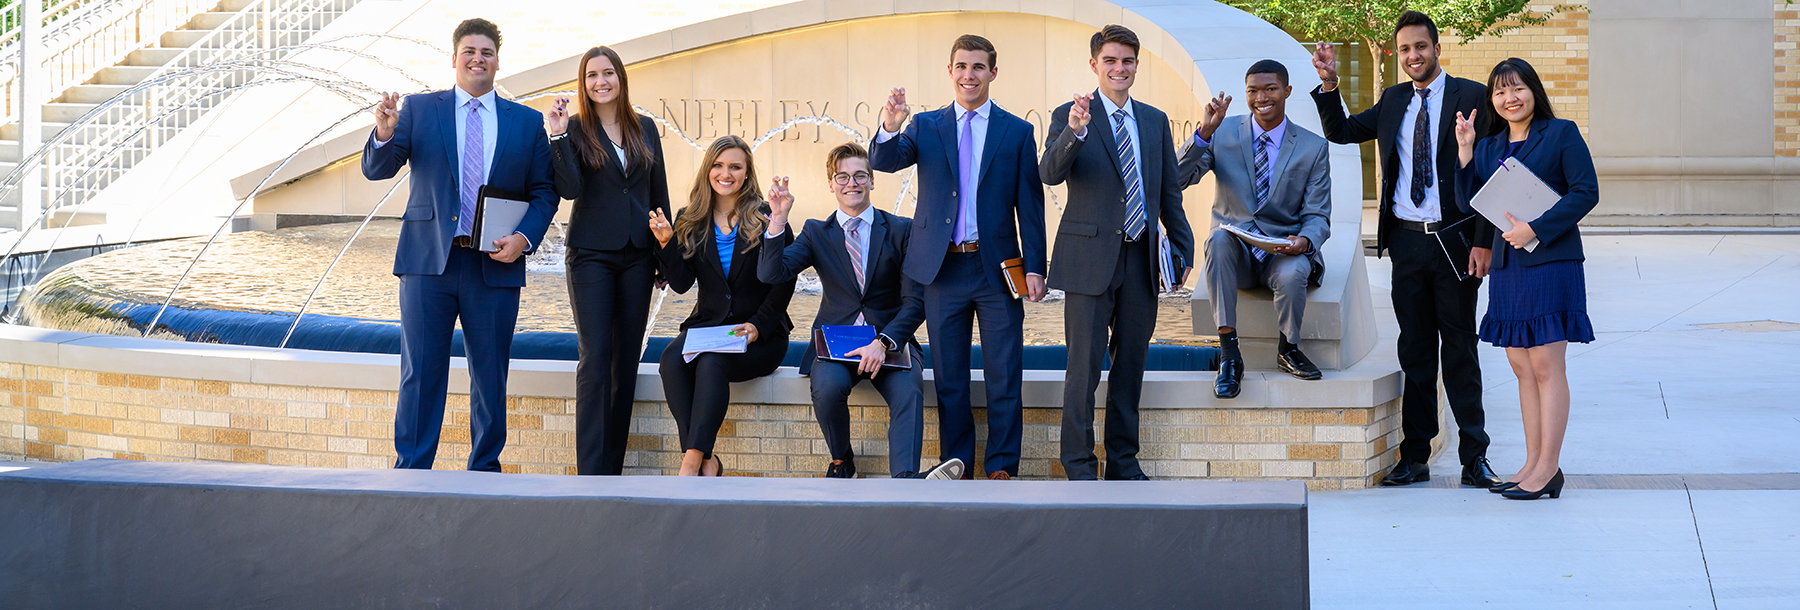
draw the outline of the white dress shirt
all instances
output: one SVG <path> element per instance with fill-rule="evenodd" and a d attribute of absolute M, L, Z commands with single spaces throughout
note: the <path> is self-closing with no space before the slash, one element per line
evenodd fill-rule
<path fill-rule="evenodd" d="M 847 222 L 850 218 L 860 218 L 861 224 L 855 238 L 863 255 L 863 272 L 866 279 L 871 264 L 869 246 L 871 229 L 877 215 L 872 205 L 868 205 L 858 216 L 851 216 L 845 213 L 841 208 L 834 213 L 836 220 L 845 233 L 846 237 L 850 237 Z"/>
<path fill-rule="evenodd" d="M 1131 140 L 1133 158 L 1137 159 L 1136 170 L 1138 180 L 1142 183 L 1142 168 L 1144 162 L 1141 155 L 1141 140 L 1139 133 L 1137 121 L 1129 96 L 1125 108 L 1124 125 Z M 1097 94 L 1103 115 L 1095 118 L 1103 118 L 1110 133 L 1117 133 L 1117 127 L 1112 118 L 1114 113 L 1120 110 L 1120 106 L 1113 104 L 1109 97 L 1102 94 Z M 1086 133 L 1078 133 L 1076 138 L 1085 142 Z M 1116 156 L 1116 151 L 1107 151 Z M 1091 120 L 1089 127 L 1093 127 Z"/>
<path fill-rule="evenodd" d="M 1415 206 L 1411 196 L 1414 129 L 1420 107 L 1420 97 L 1416 91 L 1409 91 L 1410 98 L 1396 137 L 1396 153 L 1399 157 L 1398 170 L 1395 177 L 1395 190 L 1393 194 L 1394 212 L 1399 219 L 1418 222 L 1437 222 L 1443 219 L 1438 183 L 1442 177 L 1435 175 L 1438 170 L 1437 162 L 1440 128 L 1447 74 L 1440 70 L 1438 77 L 1428 85 L 1429 114 L 1428 119 L 1431 143 L 1433 148 L 1429 162 L 1433 170 L 1433 178 L 1426 187 L 1424 200 Z"/>

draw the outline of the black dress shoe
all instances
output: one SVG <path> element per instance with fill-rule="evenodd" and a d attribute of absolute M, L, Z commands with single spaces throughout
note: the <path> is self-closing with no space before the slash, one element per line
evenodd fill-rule
<path fill-rule="evenodd" d="M 1430 477 L 1428 465 L 1421 462 L 1413 462 L 1403 459 L 1394 468 L 1380 483 L 1384 486 L 1400 486 L 1409 485 L 1413 483 L 1430 481 Z"/>
<path fill-rule="evenodd" d="M 834 463 L 829 465 L 825 478 L 838 478 L 851 479 L 855 478 L 856 470 L 853 460 L 846 460 L 841 463 Z"/>
<path fill-rule="evenodd" d="M 1216 380 L 1215 397 L 1223 399 L 1231 399 L 1237 397 L 1241 391 L 1241 382 L 1244 375 L 1244 362 L 1240 359 L 1226 359 L 1221 362 Z"/>
<path fill-rule="evenodd" d="M 1133 476 L 1124 480 L 1137 481 L 1148 481 L 1152 479 L 1146 475 L 1142 474 L 1137 475 Z"/>
<path fill-rule="evenodd" d="M 1297 347 L 1278 355 L 1277 363 L 1281 370 L 1303 380 L 1318 380 L 1322 378 L 1322 373 Z"/>
<path fill-rule="evenodd" d="M 1479 457 L 1463 467 L 1460 481 L 1462 485 L 1480 488 L 1491 488 L 1502 484 L 1502 480 L 1494 473 L 1486 457 Z"/>
<path fill-rule="evenodd" d="M 1506 499 L 1523 500 L 1535 500 L 1547 495 L 1553 499 L 1559 498 L 1565 483 L 1565 478 L 1560 468 L 1548 483 L 1541 489 L 1534 491 L 1527 491 L 1521 486 L 1516 486 L 1500 494 Z"/>

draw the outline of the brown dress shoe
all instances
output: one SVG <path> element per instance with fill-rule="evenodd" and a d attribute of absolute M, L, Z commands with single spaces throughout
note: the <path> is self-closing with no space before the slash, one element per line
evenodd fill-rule
<path fill-rule="evenodd" d="M 997 480 L 1001 481 L 1008 480 L 1012 478 L 1007 472 L 1002 470 L 989 473 L 988 478 L 991 480 Z"/>

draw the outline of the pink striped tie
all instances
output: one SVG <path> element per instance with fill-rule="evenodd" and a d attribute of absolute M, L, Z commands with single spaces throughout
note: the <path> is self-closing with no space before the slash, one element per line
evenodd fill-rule
<path fill-rule="evenodd" d="M 847 236 L 845 243 L 857 281 L 859 289 L 867 287 L 864 268 L 864 256 L 860 243 L 859 229 L 862 222 L 861 218 L 853 217 L 846 220 L 845 225 Z M 866 325 L 864 314 L 859 311 L 856 325 Z"/>
<path fill-rule="evenodd" d="M 469 110 L 466 116 L 464 146 L 461 157 L 462 161 L 460 190 L 461 204 L 457 235 L 471 235 L 479 189 L 485 180 L 484 163 L 485 142 L 479 110 L 483 107 L 479 98 L 472 98 L 466 105 Z"/>

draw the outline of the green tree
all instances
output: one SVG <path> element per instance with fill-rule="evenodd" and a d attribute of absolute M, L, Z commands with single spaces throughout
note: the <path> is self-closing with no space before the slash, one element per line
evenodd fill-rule
<path fill-rule="evenodd" d="M 1370 92 L 1376 100 L 1385 84 L 1386 58 L 1391 55 L 1394 42 L 1393 25 L 1404 11 L 1416 10 L 1430 15 L 1441 31 L 1461 37 L 1465 41 L 1482 36 L 1502 35 L 1522 27 L 1544 24 L 1554 14 L 1568 10 L 1585 10 L 1585 7 L 1560 5 L 1544 12 L 1530 11 L 1530 0 L 1220 0 L 1225 4 L 1241 9 L 1285 30 L 1318 42 L 1361 42 L 1371 55 L 1374 74 Z"/>

